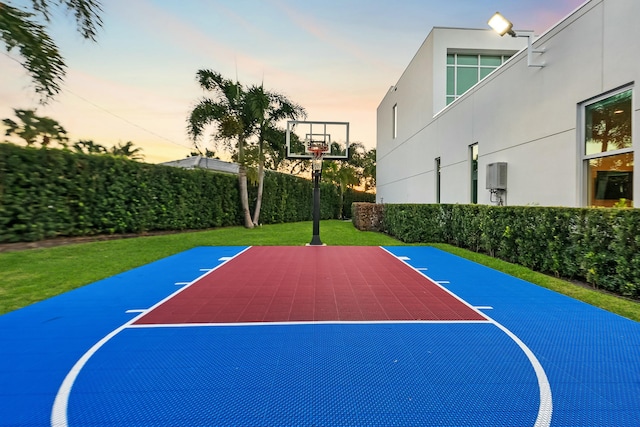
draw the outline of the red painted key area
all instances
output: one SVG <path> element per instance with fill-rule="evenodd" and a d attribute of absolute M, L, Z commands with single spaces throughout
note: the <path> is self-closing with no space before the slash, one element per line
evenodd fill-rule
<path fill-rule="evenodd" d="M 305 247 L 252 247 L 192 284 L 139 319 L 136 324 L 224 323 L 320 321 L 383 321 L 390 320 L 407 321 L 416 320 L 471 321 L 486 320 L 483 316 L 417 271 L 379 247 L 337 247 L 309 246 Z"/>

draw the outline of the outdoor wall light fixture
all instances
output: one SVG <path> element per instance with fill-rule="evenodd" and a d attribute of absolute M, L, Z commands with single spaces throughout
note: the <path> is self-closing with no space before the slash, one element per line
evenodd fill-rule
<path fill-rule="evenodd" d="M 512 23 L 497 11 L 488 22 L 488 25 L 501 36 L 508 34 L 513 37 L 527 37 L 528 41 L 527 56 L 528 54 L 528 67 L 545 67 L 545 62 L 534 64 L 533 62 L 533 54 L 535 53 L 539 54 L 544 53 L 545 49 L 544 48 L 538 49 L 533 49 L 534 32 L 530 31 L 514 31 Z"/>
<path fill-rule="evenodd" d="M 497 11 L 488 22 L 488 25 L 501 36 L 508 34 L 513 37 L 517 37 L 516 33 L 512 30 L 513 24 L 501 14 Z"/>

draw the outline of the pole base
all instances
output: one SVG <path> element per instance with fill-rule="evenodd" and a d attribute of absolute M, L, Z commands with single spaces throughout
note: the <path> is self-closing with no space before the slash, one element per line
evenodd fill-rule
<path fill-rule="evenodd" d="M 320 237 L 319 235 L 313 235 L 311 242 L 307 245 L 312 246 L 323 246 L 325 245 L 321 242 Z"/>

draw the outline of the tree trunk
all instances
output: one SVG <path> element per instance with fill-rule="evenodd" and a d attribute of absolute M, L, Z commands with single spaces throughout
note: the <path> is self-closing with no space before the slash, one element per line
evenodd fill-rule
<path fill-rule="evenodd" d="M 239 180 L 239 187 L 241 203 L 243 213 L 244 223 L 245 228 L 253 228 L 253 224 L 250 213 L 248 198 L 248 191 L 246 171 L 244 165 L 240 165 L 238 178 Z"/>
<path fill-rule="evenodd" d="M 256 204 L 254 209 L 253 224 L 254 226 L 258 226 L 262 200 L 264 183 L 264 162 L 262 159 L 259 163 L 258 172 L 258 188 Z"/>

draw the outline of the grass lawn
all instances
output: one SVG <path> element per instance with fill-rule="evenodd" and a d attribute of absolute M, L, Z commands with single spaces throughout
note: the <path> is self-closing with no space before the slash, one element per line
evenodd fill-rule
<path fill-rule="evenodd" d="M 8 312 L 119 273 L 198 246 L 259 246 L 280 245 L 301 246 L 310 242 L 312 235 L 312 222 L 268 225 L 249 230 L 242 227 L 231 227 L 212 230 L 74 244 L 43 249 L 34 249 L 12 252 L 0 253 L 0 315 Z M 381 233 L 363 232 L 354 228 L 351 222 L 334 220 L 321 222 L 320 237 L 326 245 L 365 246 L 397 245 L 402 243 Z"/>
<path fill-rule="evenodd" d="M 112 240 L 68 245 L 49 248 L 0 253 L 0 315 L 47 298 L 197 246 L 227 246 L 304 245 L 312 239 L 312 222 L 286 224 L 267 225 L 250 230 L 240 227 L 232 227 L 206 231 Z M 512 264 L 486 256 L 447 245 L 432 245 L 441 249 L 597 306 L 640 322 L 640 304 L 588 289 Z M 359 231 L 348 221 L 321 221 L 320 236 L 323 242 L 328 245 L 357 246 L 383 246 L 402 245 L 403 243 L 381 233 Z"/>

